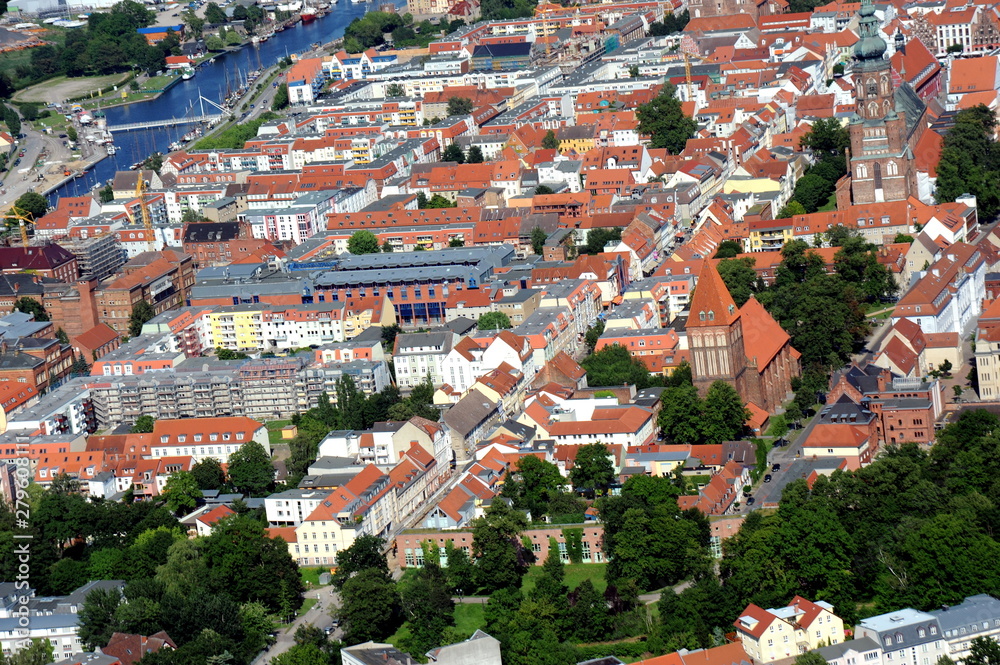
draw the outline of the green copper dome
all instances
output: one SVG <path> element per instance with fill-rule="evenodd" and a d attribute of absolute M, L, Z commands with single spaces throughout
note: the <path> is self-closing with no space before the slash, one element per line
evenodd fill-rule
<path fill-rule="evenodd" d="M 882 60 L 888 47 L 879 32 L 879 21 L 875 14 L 875 8 L 871 0 L 864 0 L 859 11 L 859 39 L 854 48 L 855 59 L 862 61 L 869 60 Z"/>

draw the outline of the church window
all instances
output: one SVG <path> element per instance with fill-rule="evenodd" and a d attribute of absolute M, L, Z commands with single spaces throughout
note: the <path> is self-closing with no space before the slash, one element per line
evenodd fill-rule
<path fill-rule="evenodd" d="M 894 176 L 898 174 L 898 167 L 895 161 L 890 160 L 887 164 L 886 169 L 887 175 Z"/>
<path fill-rule="evenodd" d="M 889 90 L 889 82 L 887 76 L 883 75 L 881 81 L 882 94 L 888 94 Z"/>
<path fill-rule="evenodd" d="M 869 79 L 867 82 L 867 93 L 869 96 L 873 96 L 877 95 L 877 85 L 875 79 Z"/>
<path fill-rule="evenodd" d="M 866 178 L 868 174 L 866 165 L 860 163 L 857 167 L 857 178 Z"/>
<path fill-rule="evenodd" d="M 873 101 L 869 105 L 869 118 L 875 118 L 878 113 L 878 106 L 877 102 Z"/>

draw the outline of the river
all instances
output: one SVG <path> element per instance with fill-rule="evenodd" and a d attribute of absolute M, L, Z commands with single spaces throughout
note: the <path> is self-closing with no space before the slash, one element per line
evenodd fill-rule
<path fill-rule="evenodd" d="M 308 51 L 315 42 L 325 44 L 341 37 L 349 23 L 376 7 L 375 3 L 353 3 L 348 0 L 339 0 L 326 15 L 310 23 L 298 23 L 256 46 L 250 45 L 238 50 L 217 55 L 214 62 L 206 62 L 198 68 L 196 76 L 189 80 L 178 82 L 155 100 L 112 107 L 105 110 L 108 125 L 132 123 L 179 117 L 189 114 L 196 115 L 201 113 L 199 97 L 203 96 L 218 103 L 225 93 L 228 81 L 235 90 L 241 77 L 260 66 L 267 68 L 288 55 Z M 115 135 L 116 154 L 101 161 L 85 175 L 68 182 L 49 194 L 50 202 L 55 205 L 59 197 L 84 195 L 98 183 L 104 183 L 113 178 L 116 171 L 124 170 L 156 151 L 166 153 L 169 145 L 192 128 L 189 124 L 143 130 L 120 132 Z M 217 110 L 205 103 L 205 113 Z M 396 6 L 405 7 L 403 0 L 395 0 Z"/>

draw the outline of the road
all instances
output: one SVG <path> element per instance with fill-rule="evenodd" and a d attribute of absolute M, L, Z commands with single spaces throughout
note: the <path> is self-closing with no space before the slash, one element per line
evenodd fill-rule
<path fill-rule="evenodd" d="M 252 665 L 263 665 L 270 662 L 275 657 L 289 650 L 294 644 L 294 634 L 299 627 L 305 625 L 311 625 L 324 629 L 331 627 L 332 621 L 329 611 L 339 600 L 332 586 L 306 592 L 305 598 L 319 598 L 319 602 L 279 633 L 276 643 L 265 650 L 253 661 Z M 330 638 L 338 637 L 335 632 Z"/>
<path fill-rule="evenodd" d="M 20 196 L 29 191 L 43 192 L 63 180 L 64 165 L 69 164 L 71 169 L 80 167 L 81 163 L 71 161 L 73 153 L 63 145 L 63 139 L 59 139 L 57 135 L 49 135 L 34 129 L 30 123 L 22 121 L 22 132 L 26 137 L 18 142 L 17 150 L 12 155 L 11 168 L 3 177 L 3 185 L 0 189 L 0 205 L 6 206 L 12 204 Z M 92 155 L 93 148 L 88 145 L 82 147 L 83 162 Z M 14 167 L 13 162 L 21 150 L 25 153 L 18 166 Z M 46 164 L 39 168 L 34 166 L 42 154 Z M 39 172 L 44 175 L 44 180 L 38 181 Z M 24 173 L 18 173 L 23 168 L 29 169 Z"/>

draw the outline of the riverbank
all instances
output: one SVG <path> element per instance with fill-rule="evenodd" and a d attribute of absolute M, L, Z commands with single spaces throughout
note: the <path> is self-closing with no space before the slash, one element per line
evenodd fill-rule
<path fill-rule="evenodd" d="M 56 164 L 48 165 L 48 172 L 43 174 L 43 182 L 39 185 L 40 193 L 47 197 L 56 190 L 84 175 L 102 161 L 109 157 L 103 150 L 96 153 L 89 158 L 63 164 Z M 67 169 L 71 172 L 69 176 L 64 175 Z"/>

